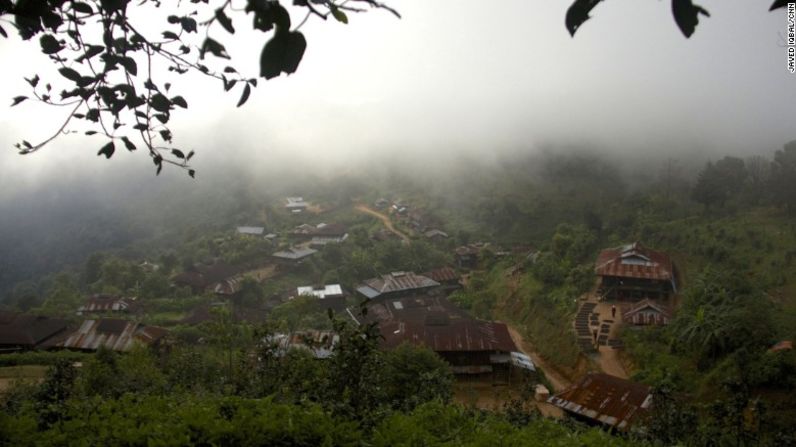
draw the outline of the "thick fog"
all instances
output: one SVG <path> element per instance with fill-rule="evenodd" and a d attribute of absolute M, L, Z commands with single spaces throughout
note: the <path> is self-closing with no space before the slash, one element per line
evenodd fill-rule
<path fill-rule="evenodd" d="M 539 165 L 511 162 L 533 153 L 596 152 L 625 170 L 627 184 L 653 177 L 663 160 L 674 159 L 691 174 L 707 160 L 727 155 L 770 155 L 796 136 L 796 76 L 786 71 L 785 11 L 767 12 L 767 3 L 736 0 L 702 0 L 712 17 L 702 19 L 691 40 L 683 37 L 672 18 L 669 1 L 617 0 L 600 3 L 573 39 L 563 24 L 569 1 L 509 0 L 491 3 L 462 0 L 393 2 L 404 17 L 400 20 L 384 10 L 350 15 L 349 25 L 312 18 L 302 27 L 309 44 L 297 74 L 260 83 L 245 107 L 235 108 L 241 88 L 225 94 L 219 81 L 195 76 L 174 78 L 171 93 L 185 96 L 190 108 L 174 112 L 170 125 L 178 148 L 195 151 L 196 180 L 169 166 L 157 178 L 147 153 L 118 150 L 110 161 L 96 155 L 103 139 L 66 134 L 36 153 L 20 157 L 12 145 L 25 138 L 36 145 L 59 127 L 66 111 L 27 101 L 16 107 L 0 106 L 0 247 L 4 253 L 0 268 L 28 263 L 55 266 L 81 259 L 67 242 L 77 237 L 76 247 L 99 249 L 149 235 L 152 227 L 202 222 L 205 213 L 235 211 L 235 202 L 249 195 L 258 199 L 309 188 L 317 178 L 370 175 L 372 180 L 391 170 L 417 174 L 431 188 L 468 166 L 528 167 L 528 175 L 539 175 Z M 9 104 L 14 96 L 30 94 L 24 78 L 37 73 L 60 92 L 56 67 L 40 53 L 37 39 L 24 43 L 13 37 L 0 40 L 0 58 L 3 62 L 0 96 Z M 235 38 L 219 33 L 239 71 L 257 76 L 260 48 L 269 36 L 247 30 L 250 18 L 239 16 Z M 108 235 L 78 234 L 88 219 Z M 149 32 L 159 33 L 161 23 L 144 16 Z"/>
<path fill-rule="evenodd" d="M 193 77 L 176 79 L 172 92 L 187 97 L 191 109 L 174 114 L 175 144 L 198 152 L 195 162 L 201 182 L 220 162 L 259 177 L 273 170 L 343 171 L 362 161 L 376 163 L 383 157 L 400 162 L 476 158 L 562 146 L 594 147 L 634 159 L 697 156 L 701 160 L 715 154 L 771 153 L 795 136 L 796 77 L 786 71 L 785 11 L 770 13 L 762 2 L 718 0 L 701 2 L 712 14 L 702 19 L 692 39 L 684 39 L 672 19 L 669 2 L 618 0 L 599 4 L 573 40 L 563 25 L 568 2 L 506 1 L 493 4 L 456 0 L 426 2 L 417 0 L 393 5 L 404 15 L 401 21 L 383 10 L 351 15 L 349 25 L 311 19 L 303 28 L 309 46 L 297 74 L 261 83 L 246 106 L 236 110 L 239 89 L 225 95 L 218 81 Z M 74 135 L 61 138 L 35 155 L 17 156 L 11 144 L 24 138 L 34 143 L 46 138 L 64 112 L 27 102 L 15 108 L 0 107 L 0 189 L 3 197 L 63 179 L 96 186 L 127 177 L 144 183 L 173 181 L 153 176 L 152 164 L 144 153 L 118 153 L 109 161 L 95 155 L 102 141 Z M 0 40 L 0 58 L 4 61 L 0 97 L 9 98 L 28 92 L 23 77 L 38 71 L 45 79 L 58 76 L 34 41 L 22 44 L 16 38 Z M 264 34 L 240 33 L 224 40 L 239 68 L 255 76 Z M 163 176 L 184 178 L 185 174 L 167 169 Z M 239 17 L 239 30 L 249 26 Z"/>

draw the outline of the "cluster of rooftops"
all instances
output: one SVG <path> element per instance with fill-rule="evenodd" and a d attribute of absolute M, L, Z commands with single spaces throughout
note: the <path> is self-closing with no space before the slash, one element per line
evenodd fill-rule
<path fill-rule="evenodd" d="M 445 267 L 422 273 L 397 271 L 364 280 L 355 287 L 355 293 L 366 300 L 367 314 L 345 306 L 347 294 L 339 284 L 304 286 L 296 288 L 296 295 L 313 296 L 326 305 L 344 312 L 357 324 L 377 323 L 382 338 L 382 347 L 389 350 L 403 343 L 427 346 L 446 360 L 457 374 L 478 374 L 513 367 L 535 370 L 533 362 L 517 348 L 506 325 L 500 322 L 476 319 L 449 301 L 446 293 L 459 285 L 460 276 L 452 267 Z M 5 352 L 26 349 L 73 349 L 91 351 L 103 346 L 118 351 L 127 351 L 137 344 L 156 345 L 168 334 L 166 329 L 117 318 L 91 318 L 72 328 L 65 320 L 0 311 L 0 350 Z M 671 259 L 665 254 L 635 243 L 601 252 L 595 265 L 595 273 L 601 278 L 600 293 L 607 298 L 638 298 L 635 303 L 637 313 L 652 306 L 668 318 L 671 312 L 654 298 L 677 290 L 677 273 Z M 590 373 L 566 390 L 549 397 L 548 402 L 577 417 L 624 430 L 648 412 L 652 399 L 649 387 L 604 374 Z M 218 263 L 210 266 L 198 266 L 175 277 L 174 282 L 203 290 L 211 289 L 220 295 L 237 292 L 238 271 L 227 265 Z M 335 334 L 321 331 L 305 331 L 291 335 L 277 334 L 273 340 L 285 348 L 302 346 L 313 351 L 318 358 L 328 358 L 337 339 Z M 136 308 L 136 299 L 96 295 L 89 297 L 77 311 L 78 315 L 97 313 L 128 312 Z M 291 233 L 292 237 L 306 241 L 324 240 L 342 242 L 347 236 L 346 227 L 335 224 L 297 226 Z M 472 244 L 456 248 L 457 264 L 463 268 L 471 265 L 487 244 Z M 316 252 L 306 244 L 273 253 L 274 258 L 297 261 Z M 263 227 L 238 227 L 240 234 L 261 236 L 265 232 Z M 288 203 L 303 210 L 301 197 Z"/>

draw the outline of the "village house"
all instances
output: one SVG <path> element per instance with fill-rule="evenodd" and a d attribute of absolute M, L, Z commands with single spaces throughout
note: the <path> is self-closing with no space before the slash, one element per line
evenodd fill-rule
<path fill-rule="evenodd" d="M 263 236 L 265 228 L 260 226 L 240 226 L 235 229 L 239 235 L 250 236 L 256 237 L 259 236 Z"/>
<path fill-rule="evenodd" d="M 598 292 L 605 299 L 637 302 L 646 298 L 655 299 L 666 299 L 673 293 L 677 293 L 676 271 L 673 263 L 667 254 L 647 248 L 638 242 L 623 246 L 604 250 L 599 254 L 595 267 L 595 272 L 600 278 L 600 284 Z"/>
<path fill-rule="evenodd" d="M 67 320 L 13 312 L 0 311 L 0 353 L 4 353 L 38 349 L 47 349 L 67 332 Z"/>
<path fill-rule="evenodd" d="M 271 256 L 277 260 L 281 265 L 296 266 L 301 264 L 308 258 L 318 252 L 317 250 L 305 247 L 289 247 L 287 249 L 275 252 Z"/>
<path fill-rule="evenodd" d="M 434 242 L 440 242 L 445 240 L 449 238 L 449 235 L 443 231 L 438 229 L 432 229 L 425 232 L 424 236 Z"/>
<path fill-rule="evenodd" d="M 345 298 L 345 294 L 340 284 L 329 284 L 331 285 L 311 286 L 303 286 L 296 289 L 297 296 L 314 296 L 323 309 L 331 309 L 335 311 L 340 311 L 344 310 L 346 303 Z"/>
<path fill-rule="evenodd" d="M 672 316 L 670 311 L 666 305 L 649 299 L 645 299 L 634 304 L 630 308 L 622 312 L 622 320 L 626 323 L 636 325 L 667 325 L 671 320 Z"/>
<path fill-rule="evenodd" d="M 377 322 L 382 337 L 381 346 L 385 349 L 393 349 L 404 343 L 424 346 L 434 351 L 450 364 L 455 374 L 507 373 L 511 365 L 516 364 L 523 369 L 533 369 L 530 359 L 524 355 L 512 357 L 512 353 L 520 354 L 509 333 L 506 324 L 475 319 L 448 301 L 444 296 L 434 295 L 416 295 L 414 296 L 387 298 L 378 302 L 370 302 L 367 307 L 367 314 L 363 316 L 348 308 L 348 315 L 358 324 Z"/>
<path fill-rule="evenodd" d="M 185 286 L 190 287 L 193 293 L 198 294 L 206 291 L 210 291 L 218 295 L 230 296 L 239 291 L 240 282 L 237 276 L 239 270 L 228 264 L 221 262 L 217 262 L 210 265 L 199 264 L 193 266 L 190 270 L 180 273 L 172 278 L 173 283 L 178 286 Z"/>
<path fill-rule="evenodd" d="M 364 297 L 370 299 L 403 296 L 410 294 L 420 293 L 439 286 L 439 283 L 425 276 L 416 274 L 412 272 L 393 272 L 379 277 L 366 280 L 356 288 L 357 292 Z"/>
<path fill-rule="evenodd" d="M 446 292 L 450 292 L 461 287 L 461 276 L 453 268 L 445 266 L 447 267 L 441 267 L 421 274 L 439 283 Z"/>
<path fill-rule="evenodd" d="M 81 315 L 89 313 L 99 314 L 106 313 L 125 313 L 129 312 L 133 309 L 135 302 L 135 298 L 128 298 L 114 295 L 100 294 L 95 294 L 88 297 L 83 305 L 78 308 L 76 314 Z"/>
<path fill-rule="evenodd" d="M 297 214 L 302 212 L 308 208 L 309 204 L 304 201 L 303 197 L 288 197 L 284 200 L 286 200 L 285 208 L 292 213 Z"/>
<path fill-rule="evenodd" d="M 649 386 L 602 373 L 588 373 L 578 382 L 561 392 L 550 397 L 547 402 L 560 408 L 577 420 L 596 425 L 601 425 L 624 432 L 628 431 L 632 425 L 641 421 L 649 414 L 649 410 L 652 404 L 652 393 Z"/>
<path fill-rule="evenodd" d="M 348 238 L 347 227 L 341 224 L 331 224 L 321 223 L 317 225 L 302 224 L 294 229 L 291 234 L 295 239 L 306 240 L 310 240 L 310 246 L 318 247 L 334 243 L 342 243 Z"/>
<path fill-rule="evenodd" d="M 466 269 L 472 269 L 478 267 L 479 256 L 483 247 L 473 244 L 457 247 L 454 252 L 456 263 L 459 268 Z"/>
<path fill-rule="evenodd" d="M 127 352 L 137 345 L 148 346 L 154 346 L 161 342 L 168 333 L 168 330 L 131 321 L 119 319 L 90 319 L 83 322 L 80 327 L 54 346 L 58 348 L 85 351 L 95 351 L 101 347 L 120 352 Z"/>

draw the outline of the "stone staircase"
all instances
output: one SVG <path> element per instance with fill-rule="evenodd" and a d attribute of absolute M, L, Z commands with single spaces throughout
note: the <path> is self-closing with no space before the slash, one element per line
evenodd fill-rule
<path fill-rule="evenodd" d="M 588 301 L 582 303 L 576 315 L 574 325 L 577 338 L 577 344 L 584 353 L 593 353 L 597 351 L 594 346 L 593 335 L 590 326 L 591 322 L 599 321 L 597 314 L 593 313 L 597 303 Z"/>

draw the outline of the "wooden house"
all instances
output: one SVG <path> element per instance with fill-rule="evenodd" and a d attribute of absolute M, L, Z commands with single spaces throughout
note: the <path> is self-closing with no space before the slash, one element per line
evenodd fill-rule
<path fill-rule="evenodd" d="M 590 424 L 599 425 L 625 432 L 634 424 L 641 421 L 648 416 L 652 401 L 652 393 L 649 386 L 602 373 L 588 373 L 578 382 L 561 392 L 550 397 L 547 402 L 560 408 L 576 419 Z"/>
<path fill-rule="evenodd" d="M 359 294 L 365 298 L 372 299 L 403 296 L 420 293 L 439 286 L 439 283 L 425 276 L 416 274 L 412 272 L 393 272 L 379 277 L 366 280 L 361 284 L 356 289 Z"/>
<path fill-rule="evenodd" d="M 672 315 L 667 306 L 661 303 L 649 299 L 645 299 L 632 305 L 630 309 L 623 311 L 622 316 L 623 321 L 628 324 L 639 325 L 666 325 L 671 321 Z"/>
<path fill-rule="evenodd" d="M 595 272 L 600 278 L 599 292 L 604 298 L 625 301 L 639 301 L 646 298 L 657 299 L 664 299 L 677 292 L 677 286 L 675 266 L 667 254 L 647 248 L 638 242 L 624 246 L 603 250 L 598 257 L 595 267 Z"/>

